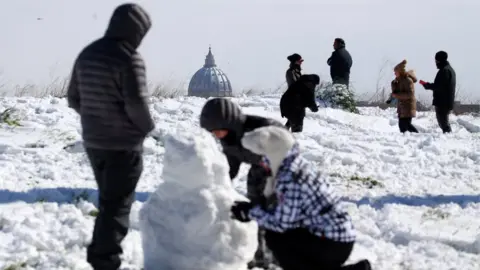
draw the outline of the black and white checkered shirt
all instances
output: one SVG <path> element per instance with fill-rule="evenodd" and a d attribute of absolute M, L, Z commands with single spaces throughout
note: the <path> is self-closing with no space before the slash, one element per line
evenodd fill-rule
<path fill-rule="evenodd" d="M 262 209 L 260 206 L 255 206 L 249 213 L 250 218 L 257 221 L 259 226 L 277 232 L 283 232 L 290 229 L 303 228 L 307 229 L 312 233 L 335 241 L 344 242 L 354 242 L 356 237 L 354 228 L 350 217 L 344 208 L 339 196 L 335 194 L 332 188 L 327 181 L 308 160 L 304 158 L 299 154 L 298 145 L 295 145 L 284 160 L 277 173 L 275 191 L 277 197 L 278 203 L 271 211 Z"/>

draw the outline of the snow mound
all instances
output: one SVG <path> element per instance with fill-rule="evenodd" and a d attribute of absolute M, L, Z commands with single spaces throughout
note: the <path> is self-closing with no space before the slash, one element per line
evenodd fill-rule
<path fill-rule="evenodd" d="M 247 224 L 234 221 L 230 216 L 229 209 L 235 199 L 245 199 L 234 190 L 228 175 L 228 164 L 226 158 L 222 153 L 211 135 L 205 131 L 198 129 L 192 129 L 188 131 L 178 131 L 174 134 L 168 134 L 165 138 L 165 153 L 164 160 L 163 181 L 152 194 L 140 211 L 139 219 L 144 253 L 144 270 L 164 269 L 162 270 L 187 269 L 206 270 L 245 269 L 248 261 L 252 259 L 257 246 L 256 236 L 257 232 L 257 225 L 252 222 Z"/>

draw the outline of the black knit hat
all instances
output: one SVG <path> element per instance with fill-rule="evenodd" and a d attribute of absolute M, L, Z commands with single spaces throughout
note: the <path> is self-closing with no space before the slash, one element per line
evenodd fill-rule
<path fill-rule="evenodd" d="M 200 126 L 205 129 L 209 131 L 218 130 L 227 130 L 236 131 L 243 126 L 243 121 L 244 123 L 246 117 L 242 112 L 239 106 L 234 103 L 226 98 L 214 98 L 207 101 L 203 107 L 200 116 Z"/>
<path fill-rule="evenodd" d="M 346 44 L 344 39 L 340 38 L 335 38 L 335 40 L 334 40 L 338 45 L 345 46 Z"/>
<path fill-rule="evenodd" d="M 443 51 L 438 51 L 435 55 L 435 60 L 440 61 L 438 62 L 442 62 L 447 61 L 448 57 L 448 56 L 447 52 Z"/>
<path fill-rule="evenodd" d="M 293 63 L 299 61 L 299 60 L 303 60 L 301 56 L 302 55 L 300 55 L 296 53 L 293 54 L 287 57 L 288 60 Z"/>

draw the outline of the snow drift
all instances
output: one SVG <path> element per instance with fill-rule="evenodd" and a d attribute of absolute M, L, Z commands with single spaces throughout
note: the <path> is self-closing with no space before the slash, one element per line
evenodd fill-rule
<path fill-rule="evenodd" d="M 480 262 L 480 141 L 474 129 L 467 126 L 480 126 L 480 118 L 473 115 L 451 115 L 452 134 L 443 134 L 438 127 L 434 112 L 419 112 L 414 122 L 421 134 L 401 134 L 398 130 L 396 109 L 361 108 L 359 115 L 332 108 L 320 109 L 318 113 L 307 112 L 303 133 L 295 135 L 305 157 L 330 177 L 332 185 L 344 196 L 358 233 L 358 241 L 350 258 L 352 263 L 363 258 L 371 260 L 374 269 L 399 270 L 480 270 Z M 7 98 L 0 99 L 0 112 L 12 107 L 17 112 L 11 117 L 21 123 L 20 128 L 0 122 L 0 269 L 45 270 L 92 270 L 86 261 L 86 248 L 91 238 L 96 209 L 97 186 L 81 142 L 80 119 L 73 109 L 68 108 L 66 100 L 52 97 L 42 98 Z M 123 243 L 122 270 L 142 270 L 144 260 L 139 222 L 139 211 L 149 195 L 164 181 L 162 174 L 165 155 L 164 143 L 148 138 L 144 145 L 144 171 L 136 189 L 137 195 L 131 212 L 131 228 Z M 180 97 L 173 99 L 151 98 L 150 110 L 157 124 L 154 137 L 161 138 L 179 128 L 183 128 L 185 133 L 196 132 L 200 111 L 206 99 L 191 97 Z M 264 116 L 284 122 L 279 113 L 279 95 L 232 98 L 245 113 Z M 173 219 L 180 220 L 178 212 L 168 217 L 169 202 L 157 210 L 159 222 L 166 227 L 173 224 L 180 229 L 188 225 L 180 223 L 175 224 Z M 242 165 L 238 177 L 233 182 L 239 192 L 246 192 L 246 175 L 250 166 Z M 179 247 L 183 237 L 174 238 L 175 248 L 161 247 L 156 257 Z M 165 243 L 171 230 L 158 229 L 154 232 L 163 233 Z M 219 233 L 216 239 L 226 239 L 239 236 Z M 188 171 L 188 164 L 182 161 L 177 165 Z M 198 183 L 199 177 L 195 177 L 190 183 Z M 239 270 L 233 266 L 223 270 Z M 186 260 L 184 256 L 176 255 L 180 259 Z M 172 168 L 172 161 L 165 164 Z M 194 232 L 188 231 L 191 239 Z M 167 191 L 163 197 L 167 201 Z M 230 249 L 228 255 L 234 256 Z"/>
<path fill-rule="evenodd" d="M 226 158 L 220 150 L 212 136 L 203 130 L 195 130 L 183 131 L 165 137 L 165 151 L 163 177 L 164 181 L 149 198 L 140 211 L 139 219 L 143 245 L 145 270 L 153 270 L 160 269 L 165 270 L 188 269 L 204 270 L 245 269 L 248 262 L 253 256 L 257 246 L 256 236 L 257 230 L 255 222 L 244 224 L 231 219 L 229 210 L 234 200 L 243 197 L 235 191 L 228 175 L 228 164 Z"/>

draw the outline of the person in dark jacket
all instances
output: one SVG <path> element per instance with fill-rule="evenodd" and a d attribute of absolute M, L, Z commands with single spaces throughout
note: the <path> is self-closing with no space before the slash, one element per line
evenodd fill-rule
<path fill-rule="evenodd" d="M 319 76 L 315 74 L 311 74 L 309 75 L 302 75 L 295 83 L 294 82 L 282 96 L 280 100 L 280 108 L 281 116 L 287 118 L 287 123 L 284 125 L 293 132 L 302 132 L 303 128 L 303 123 L 305 115 L 305 108 L 309 108 L 313 112 L 318 112 L 318 107 L 315 98 L 315 87 L 319 84 L 320 80 Z"/>
<path fill-rule="evenodd" d="M 144 139 L 155 127 L 148 108 L 146 78 L 144 62 L 136 50 L 151 26 L 151 21 L 146 11 L 136 4 L 125 4 L 117 7 L 113 13 L 107 30 L 104 36 L 85 47 L 80 53 L 75 61 L 68 89 L 68 105 L 80 115 L 85 149 L 93 170 L 99 191 L 99 213 L 95 221 L 92 240 L 87 250 L 87 260 L 95 270 L 117 270 L 121 264 L 120 256 L 122 252 L 121 243 L 129 230 L 129 216 L 135 196 L 135 189 L 143 170 L 142 152 Z"/>
<path fill-rule="evenodd" d="M 304 60 L 303 59 L 299 54 L 295 53 L 291 55 L 286 58 L 290 61 L 290 65 L 289 68 L 286 72 L 286 79 L 287 85 L 288 87 L 300 78 L 301 74 L 301 64 L 302 64 Z"/>
<path fill-rule="evenodd" d="M 456 74 L 448 60 L 448 54 L 444 51 L 440 51 L 436 53 L 435 58 L 436 65 L 438 69 L 434 82 L 432 83 L 421 81 L 420 82 L 424 87 L 425 89 L 433 91 L 433 107 L 434 105 L 438 124 L 444 133 L 450 133 L 452 130 L 449 121 L 449 115 L 454 107 L 455 96 L 456 80 Z"/>
<path fill-rule="evenodd" d="M 262 163 L 262 156 L 255 154 L 244 148 L 241 144 L 241 140 L 245 132 L 248 132 L 260 127 L 269 126 L 273 125 L 283 127 L 281 123 L 274 120 L 252 115 L 245 115 L 238 106 L 226 98 L 214 98 L 207 101 L 202 109 L 200 117 L 200 126 L 208 131 L 213 133 L 215 137 L 219 139 L 223 148 L 223 151 L 227 158 L 230 168 L 229 173 L 232 180 L 237 176 L 241 163 L 252 164 L 247 176 L 247 196 L 253 204 L 265 204 L 262 192 L 266 181 L 267 173 Z M 260 267 L 267 269 L 269 262 L 265 255 L 266 250 L 264 245 L 263 230 L 259 229 L 259 234 L 258 238 L 259 244 L 258 249 L 255 255 L 255 260 L 249 263 L 249 268 Z"/>
<path fill-rule="evenodd" d="M 350 77 L 350 72 L 353 62 L 352 58 L 350 54 L 346 49 L 346 45 L 344 40 L 340 38 L 335 38 L 333 46 L 334 50 L 331 56 L 327 61 L 327 63 L 330 67 L 330 72 L 333 84 L 342 84 L 347 86 L 348 89 Z"/>
<path fill-rule="evenodd" d="M 265 162 L 271 171 L 263 192 L 270 204 L 264 206 L 256 205 L 243 201 L 236 201 L 231 208 L 232 217 L 242 222 L 247 222 L 254 220 L 266 230 L 265 237 L 267 246 L 271 249 L 283 270 L 338 270 L 342 269 L 359 270 L 370 270 L 371 266 L 368 260 L 362 260 L 353 265 L 342 266 L 350 256 L 356 239 L 356 233 L 351 219 L 340 197 L 330 185 L 328 179 L 319 172 L 316 166 L 308 161 L 301 155 L 299 146 L 292 133 L 274 126 L 269 126 L 256 129 L 244 135 L 242 142 L 243 146 L 253 152 L 264 157 Z"/>

